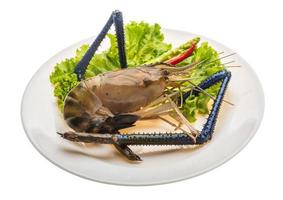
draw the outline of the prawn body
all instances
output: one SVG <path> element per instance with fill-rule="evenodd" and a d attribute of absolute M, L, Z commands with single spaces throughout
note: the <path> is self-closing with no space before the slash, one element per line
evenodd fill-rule
<path fill-rule="evenodd" d="M 132 125 L 132 122 L 143 117 L 137 113 L 158 98 L 165 94 L 164 92 L 166 87 L 170 86 L 170 75 L 174 74 L 174 71 L 180 71 L 171 65 L 163 63 L 158 63 L 160 64 L 149 65 L 132 68 L 123 69 L 111 72 L 103 73 L 91 78 L 82 81 L 70 91 L 65 100 L 64 107 L 64 118 L 70 127 L 79 132 L 101 133 L 105 132 L 109 133 L 114 131 L 118 128 L 125 128 Z M 118 117 L 126 124 L 110 123 L 116 114 L 116 121 Z M 153 116 L 154 112 L 150 115 Z"/>

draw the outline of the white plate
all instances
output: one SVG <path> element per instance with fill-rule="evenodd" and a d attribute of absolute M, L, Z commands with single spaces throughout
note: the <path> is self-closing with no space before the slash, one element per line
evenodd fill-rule
<path fill-rule="evenodd" d="M 231 158 L 245 146 L 256 132 L 260 124 L 263 115 L 264 107 L 264 98 L 262 89 L 259 81 L 256 75 L 249 65 L 238 54 L 229 60 L 235 60 L 237 65 L 241 65 L 241 68 L 231 68 L 232 76 L 225 98 L 236 105 L 230 106 L 224 103 L 217 123 L 214 136 L 211 141 L 202 147 L 197 149 L 185 148 L 174 150 L 139 147 L 135 147 L 135 151 L 143 157 L 143 162 L 139 163 L 132 163 L 128 162 L 121 156 L 109 145 L 93 145 L 86 147 L 63 140 L 55 133 L 59 129 L 64 129 L 65 125 L 60 116 L 54 102 L 53 89 L 49 82 L 49 76 L 55 64 L 65 58 L 73 56 L 76 48 L 85 43 L 92 43 L 93 37 L 75 44 L 60 52 L 43 64 L 30 81 L 25 91 L 22 102 L 22 122 L 27 135 L 31 142 L 38 151 L 51 162 L 64 169 L 72 173 L 88 179 L 106 183 L 129 185 L 146 185 L 159 184 L 177 181 L 185 179 L 201 174 L 214 168 L 220 165 Z M 195 36 L 194 34 L 180 31 L 170 30 L 163 30 L 166 40 L 174 45 L 180 44 Z M 219 51 L 223 51 L 227 54 L 232 52 L 230 49 L 214 41 L 201 36 L 202 41 L 207 41 L 215 48 Z M 157 128 L 160 130 L 167 130 L 165 124 L 160 123 Z M 139 127 L 145 131 L 149 131 L 150 129 L 143 127 Z"/>

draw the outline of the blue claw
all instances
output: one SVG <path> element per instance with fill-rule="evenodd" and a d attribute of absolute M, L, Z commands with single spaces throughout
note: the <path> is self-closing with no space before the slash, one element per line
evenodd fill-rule
<path fill-rule="evenodd" d="M 213 81 L 211 80 L 209 81 L 213 82 L 222 76 L 222 77 L 219 81 L 222 79 L 223 79 L 221 86 L 218 92 L 218 94 L 214 102 L 211 110 L 207 120 L 200 134 L 196 139 L 196 143 L 198 144 L 202 144 L 211 139 L 216 123 L 221 104 L 223 100 L 225 92 L 227 88 L 229 82 L 231 78 L 231 72 L 224 70 L 214 75 L 218 77 Z M 217 81 L 214 83 L 215 84 Z"/>
<path fill-rule="evenodd" d="M 127 68 L 126 52 L 125 49 L 125 40 L 123 24 L 123 19 L 122 14 L 121 12 L 116 10 L 117 11 L 114 11 L 112 15 L 113 16 L 114 26 L 115 24 L 116 35 L 118 47 L 119 56 L 119 60 L 121 68 Z"/>
<path fill-rule="evenodd" d="M 123 21 L 122 14 L 120 11 L 114 11 L 103 28 L 89 48 L 88 50 L 80 61 L 76 66 L 74 71 L 77 75 L 78 80 L 80 81 L 84 79 L 84 75 L 88 66 L 90 61 L 94 55 L 102 41 L 105 37 L 106 35 L 113 23 L 115 24 L 116 34 L 118 46 L 119 56 L 120 65 L 122 68 L 126 68 L 127 66 L 124 37 Z"/>

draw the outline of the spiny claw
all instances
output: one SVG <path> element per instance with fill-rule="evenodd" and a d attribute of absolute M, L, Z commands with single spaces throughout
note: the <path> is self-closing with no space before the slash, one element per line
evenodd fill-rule
<path fill-rule="evenodd" d="M 115 134 L 107 134 L 105 133 L 101 134 L 83 133 L 79 133 L 70 131 L 62 134 L 57 132 L 61 137 L 67 140 L 74 142 L 94 143 L 101 144 L 112 144 L 115 142 L 114 139 Z"/>
<path fill-rule="evenodd" d="M 79 135 L 74 132 L 69 131 L 69 132 L 62 133 L 58 132 L 56 132 L 57 134 L 61 136 L 61 137 L 70 141 L 77 142 L 81 142 L 80 135 Z"/>
<path fill-rule="evenodd" d="M 142 159 L 130 149 L 127 145 L 123 145 L 116 143 L 114 143 L 114 145 L 118 151 L 122 154 L 127 158 L 132 161 L 142 161 Z"/>

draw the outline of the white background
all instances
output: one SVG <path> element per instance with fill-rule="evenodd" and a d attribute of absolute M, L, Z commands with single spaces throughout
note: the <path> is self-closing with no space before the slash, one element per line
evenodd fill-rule
<path fill-rule="evenodd" d="M 35 1 L 30 0 L 22 1 L 0 1 L 0 53 L 1 57 L 0 68 L 1 93 L 0 104 L 1 143 L 0 148 L 0 182 L 1 186 L 0 199 L 75 199 L 135 199 L 139 200 L 151 198 L 158 199 L 244 199 L 249 198 L 256 199 L 279 199 L 283 197 L 281 190 L 283 177 L 282 150 L 283 142 L 282 119 L 283 111 L 281 102 L 283 98 L 282 91 L 283 72 L 282 68 L 283 40 L 282 22 L 283 16 L 282 6 L 279 1 L 272 0 L 266 1 L 246 1 L 242 0 L 232 1 L 176 1 L 106 1 L 54 1 Z M 97 34 L 113 9 L 119 9 L 123 11 L 125 20 L 141 20 L 160 23 L 162 27 L 178 29 L 201 34 L 220 42 L 233 49 L 249 62 L 257 73 L 263 85 L 266 101 L 265 115 L 261 126 L 257 134 L 246 148 L 230 161 L 214 170 L 198 177 L 188 180 L 166 185 L 145 187 L 131 187 L 107 185 L 90 181 L 70 174 L 53 165 L 38 153 L 30 143 L 23 131 L 20 116 L 20 108 L 21 98 L 26 85 L 39 66 L 56 53 L 66 47 L 80 40 Z"/>

